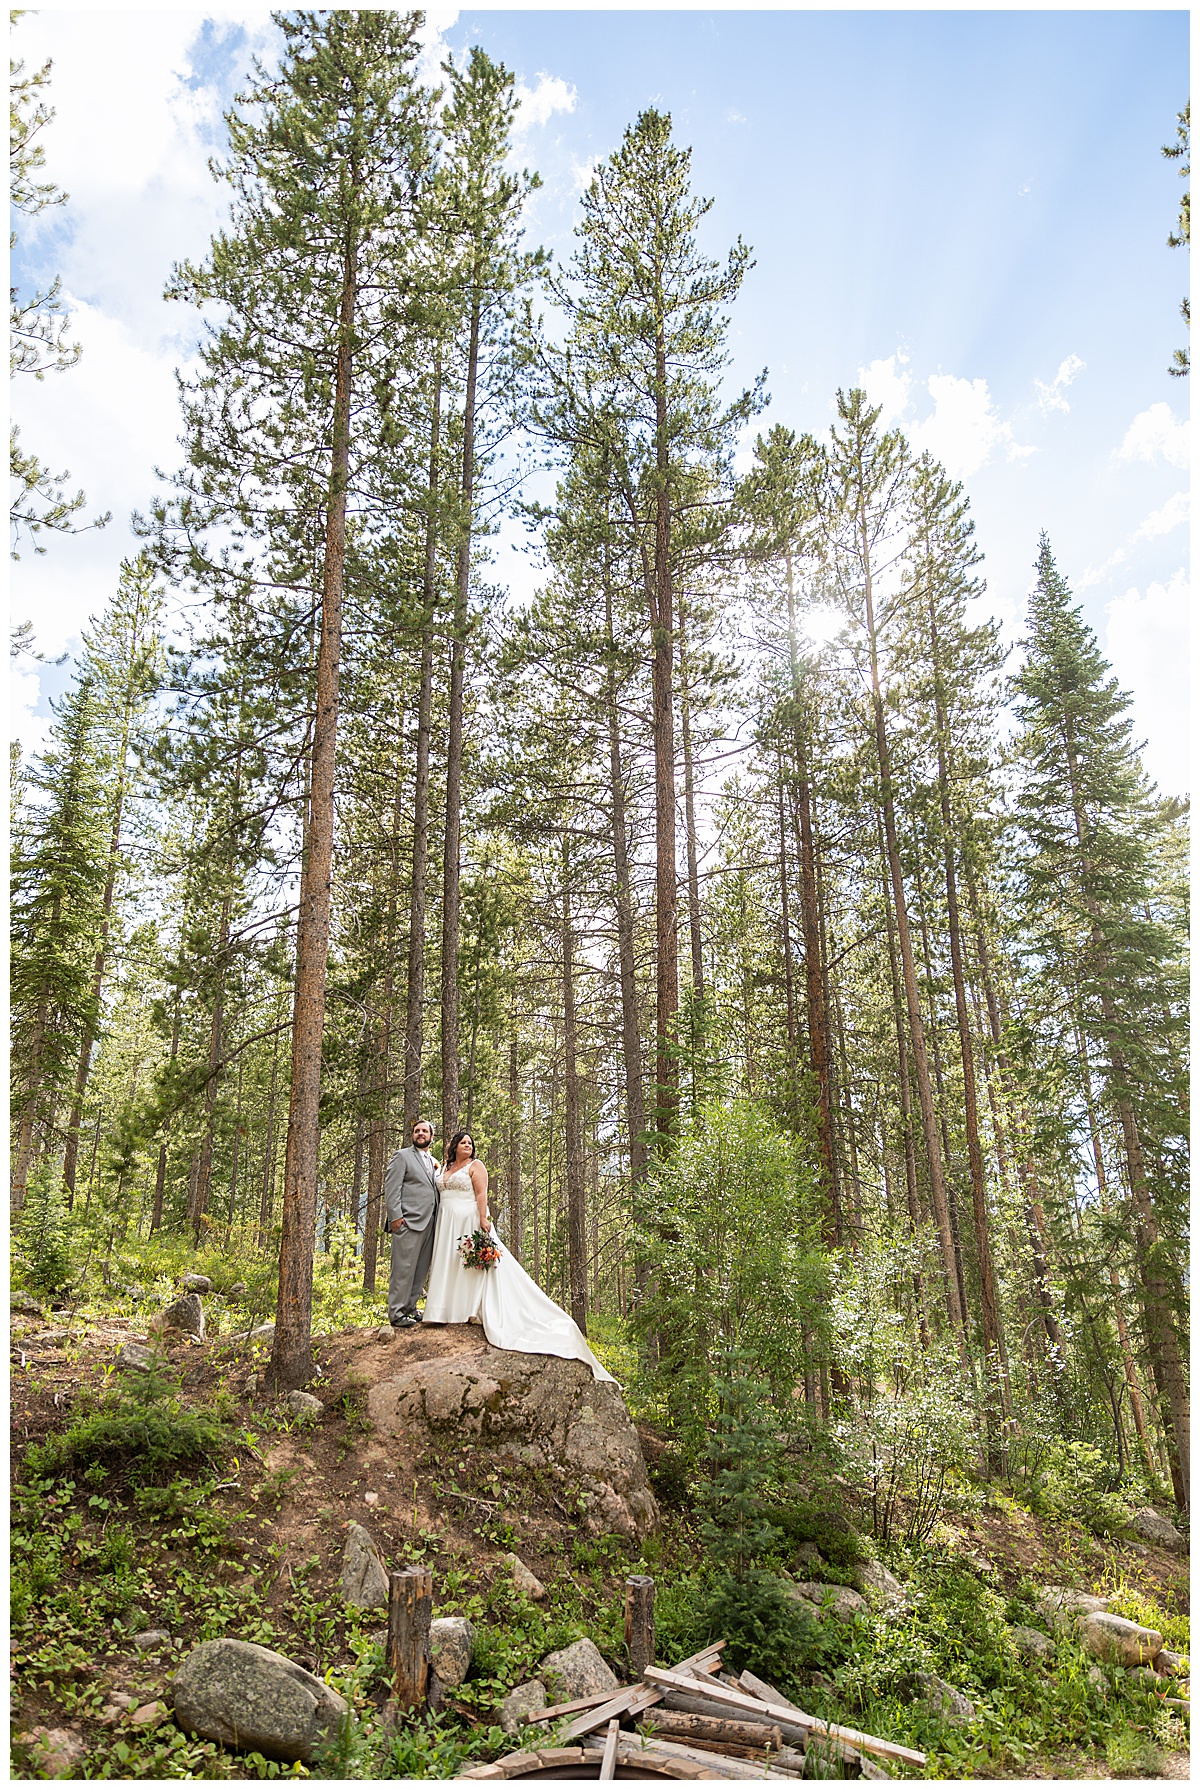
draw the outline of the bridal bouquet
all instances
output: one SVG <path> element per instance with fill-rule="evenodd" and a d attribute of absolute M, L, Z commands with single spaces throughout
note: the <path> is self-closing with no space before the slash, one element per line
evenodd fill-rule
<path fill-rule="evenodd" d="M 488 1232 L 476 1228 L 469 1237 L 462 1237 L 459 1248 L 464 1268 L 486 1270 L 491 1269 L 500 1258 L 501 1251 L 499 1245 Z"/>

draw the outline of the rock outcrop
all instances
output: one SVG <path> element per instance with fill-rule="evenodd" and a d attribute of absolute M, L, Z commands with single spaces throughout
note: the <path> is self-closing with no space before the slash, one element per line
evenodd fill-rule
<path fill-rule="evenodd" d="M 355 1521 L 347 1524 L 340 1583 L 343 1597 L 347 1604 L 362 1609 L 386 1609 L 389 1601 L 389 1578 L 382 1552 L 369 1532 Z"/>
<path fill-rule="evenodd" d="M 594 1642 L 586 1636 L 566 1648 L 548 1654 L 541 1663 L 540 1677 L 559 1702 L 574 1701 L 617 1689 L 620 1682 L 604 1660 Z"/>
<path fill-rule="evenodd" d="M 421 1359 L 380 1380 L 368 1393 L 368 1412 L 378 1435 L 409 1438 L 423 1427 L 439 1442 L 473 1440 L 548 1471 L 580 1491 L 586 1531 L 639 1538 L 657 1525 L 657 1510 L 636 1431 L 616 1385 L 595 1381 L 585 1363 L 565 1358 L 497 1349 L 483 1341 L 476 1351 Z M 446 1326 L 448 1340 L 455 1327 Z"/>
<path fill-rule="evenodd" d="M 1086 1612 L 1079 1619 L 1085 1648 L 1101 1661 L 1130 1669 L 1150 1663 L 1163 1648 L 1163 1636 L 1158 1632 L 1106 1611 Z"/>
<path fill-rule="evenodd" d="M 173 1681 L 175 1719 L 182 1728 L 240 1752 L 261 1752 L 264 1756 L 289 1763 L 309 1761 L 323 1740 L 348 1711 L 345 1700 L 312 1674 L 281 1655 L 256 1644 L 218 1638 L 200 1644 L 187 1655 Z"/>
<path fill-rule="evenodd" d="M 1134 1511 L 1131 1526 L 1138 1535 L 1154 1545 L 1180 1553 L 1184 1547 L 1184 1537 L 1169 1518 L 1147 1506 Z"/>

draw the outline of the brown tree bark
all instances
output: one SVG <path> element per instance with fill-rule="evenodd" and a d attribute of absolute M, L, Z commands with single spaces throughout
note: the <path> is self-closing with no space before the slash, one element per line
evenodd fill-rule
<path fill-rule="evenodd" d="M 430 431 L 429 464 L 424 554 L 422 616 L 413 820 L 412 873 L 409 914 L 403 1116 L 403 1134 L 407 1141 L 420 1114 L 424 1033 L 423 1029 L 429 828 L 430 751 L 432 707 L 433 629 L 437 590 L 437 513 L 440 473 L 441 349 L 435 355 L 433 404 Z"/>
<path fill-rule="evenodd" d="M 472 268 L 470 324 L 463 422 L 460 535 L 452 631 L 447 741 L 446 808 L 443 865 L 441 996 L 442 1131 L 448 1141 L 457 1127 L 459 1100 L 458 1031 L 458 963 L 460 936 L 461 804 L 465 654 L 473 525 L 476 390 L 482 309 L 481 272 L 478 254 Z"/>
<path fill-rule="evenodd" d="M 648 1169 L 641 1046 L 635 970 L 634 926 L 616 673 L 612 596 L 606 545 L 605 554 L 606 696 L 609 754 L 609 778 L 614 865 L 614 896 L 616 912 L 621 1008 L 624 1085 L 629 1142 L 631 1198 L 635 1206 Z"/>
<path fill-rule="evenodd" d="M 656 468 L 653 573 L 651 601 L 652 665 L 652 718 L 655 772 L 656 1012 L 655 1129 L 658 1150 L 666 1148 L 677 1127 L 678 1102 L 677 1016 L 679 1003 L 678 968 L 675 765 L 673 681 L 673 584 L 670 559 L 670 478 L 665 335 L 660 322 L 655 344 Z"/>
<path fill-rule="evenodd" d="M 896 1031 L 898 1079 L 905 1172 L 906 1201 L 914 1240 L 919 1240 L 922 1234 L 909 1063 L 896 944 L 896 934 L 887 872 L 882 850 L 882 824 L 879 820 L 881 879 L 881 893 L 884 909 L 894 1021 Z M 924 1278 L 919 1267 L 913 1267 L 912 1280 L 922 1351 L 928 1352 L 930 1337 Z"/>
<path fill-rule="evenodd" d="M 685 825 L 688 890 L 688 922 L 692 977 L 693 1011 L 691 1047 L 693 1062 L 693 1099 L 696 1099 L 696 1058 L 701 1042 L 696 1032 L 697 1024 L 702 1022 L 705 994 L 698 864 L 698 847 L 695 813 L 695 785 L 691 730 L 690 698 L 691 694 L 686 631 L 686 607 L 681 593 L 678 608 L 678 622 L 681 730 L 684 766 Z"/>
<path fill-rule="evenodd" d="M 353 348 L 358 282 L 358 240 L 352 227 L 345 240 L 336 364 L 331 463 L 325 537 L 316 700 L 309 764 L 309 792 L 298 912 L 290 1094 L 275 1335 L 266 1381 L 273 1390 L 299 1389 L 312 1377 L 311 1321 L 313 1262 L 320 1127 L 319 1105 L 330 920 L 334 827 L 334 798 L 349 459 Z"/>
<path fill-rule="evenodd" d="M 901 972 L 908 1013 L 910 1040 L 929 1174 L 930 1195 L 943 1256 L 948 1312 L 964 1375 L 969 1370 L 964 1313 L 960 1301 L 946 1187 L 919 996 L 896 831 L 892 774 L 879 663 L 870 552 L 865 520 L 859 515 L 861 561 L 864 575 L 864 596 L 871 674 L 871 693 L 885 838 L 886 861 L 890 874 Z"/>
<path fill-rule="evenodd" d="M 519 1262 L 523 1252 L 523 1222 L 521 1172 L 521 1122 L 518 1041 L 514 1031 L 509 1048 L 509 1147 L 508 1188 L 509 1210 L 508 1216 L 509 1248 Z"/>
<path fill-rule="evenodd" d="M 963 960 L 954 845 L 955 832 L 950 794 L 953 771 L 953 757 L 933 586 L 927 591 L 934 680 L 935 719 L 939 796 L 948 927 L 964 1093 L 964 1122 L 967 1140 L 988 1391 L 989 1470 L 995 1478 L 1004 1472 L 1003 1425 L 1003 1349 L 979 1127 L 977 1083 Z"/>
<path fill-rule="evenodd" d="M 564 1023 L 564 1087 L 568 1253 L 568 1277 L 572 1318 L 586 1336 L 587 1296 L 586 1202 L 578 1069 L 574 954 L 575 944 L 571 913 L 568 852 L 565 837 L 562 852 L 563 879 L 561 923 Z"/>

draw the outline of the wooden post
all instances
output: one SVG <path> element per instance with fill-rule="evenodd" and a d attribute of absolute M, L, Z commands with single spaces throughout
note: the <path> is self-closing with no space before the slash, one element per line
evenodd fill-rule
<path fill-rule="evenodd" d="M 422 1708 L 426 1703 L 429 1674 L 429 1647 L 432 1604 L 432 1573 L 423 1567 L 412 1565 L 390 1574 L 387 1649 L 387 1671 L 393 1686 L 392 1707 L 397 1715 Z"/>
<path fill-rule="evenodd" d="M 602 1780 L 614 1779 L 617 1760 L 617 1751 L 620 1727 L 620 1718 L 615 1716 L 610 1719 L 608 1724 L 604 1751 L 598 1776 Z"/>
<path fill-rule="evenodd" d="M 652 1577 L 639 1574 L 627 1576 L 624 1613 L 624 1631 L 630 1666 L 631 1677 L 636 1680 L 641 1677 L 645 1667 L 654 1663 L 655 1654 L 654 1603 L 654 1582 Z"/>

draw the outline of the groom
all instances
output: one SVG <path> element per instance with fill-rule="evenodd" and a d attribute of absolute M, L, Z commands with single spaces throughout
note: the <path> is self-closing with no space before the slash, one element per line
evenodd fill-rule
<path fill-rule="evenodd" d="M 432 1257 L 439 1196 L 433 1176 L 438 1164 L 431 1154 L 432 1126 L 422 1119 L 413 1125 L 411 1147 L 396 1151 L 387 1167 L 384 1185 L 384 1202 L 391 1243 L 391 1262 L 388 1295 L 388 1317 L 394 1329 L 409 1328 L 422 1321 L 415 1304 L 428 1276 Z"/>

